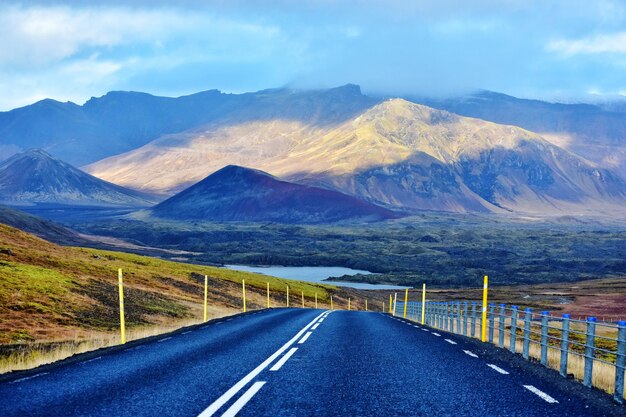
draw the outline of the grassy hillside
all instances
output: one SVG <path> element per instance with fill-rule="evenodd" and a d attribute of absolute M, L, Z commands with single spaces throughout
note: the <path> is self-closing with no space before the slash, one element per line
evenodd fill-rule
<path fill-rule="evenodd" d="M 173 262 L 137 255 L 92 249 L 59 246 L 5 225 L 0 225 L 0 356 L 14 355 L 18 350 L 22 356 L 30 348 L 49 350 L 67 342 L 75 346 L 98 339 L 97 346 L 117 342 L 118 314 L 117 269 L 122 268 L 124 272 L 126 317 L 130 338 L 165 331 L 201 320 L 204 275 L 209 275 L 209 308 L 210 318 L 231 314 L 241 310 L 241 282 L 244 278 L 248 289 L 248 309 L 264 308 L 266 304 L 266 284 L 270 282 L 272 306 L 284 306 L 287 284 L 290 288 L 291 306 L 301 306 L 301 294 L 304 293 L 307 306 L 313 306 L 316 293 L 321 307 L 329 303 L 329 296 L 333 294 L 335 306 L 341 306 L 350 297 L 357 308 L 364 302 L 362 294 L 355 290 L 345 290 L 329 285 L 318 285 L 217 268 Z"/>

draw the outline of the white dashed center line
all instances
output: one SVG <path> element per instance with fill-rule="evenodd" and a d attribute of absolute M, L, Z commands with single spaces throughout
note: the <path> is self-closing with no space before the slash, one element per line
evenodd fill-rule
<path fill-rule="evenodd" d="M 438 333 L 433 332 L 432 334 L 438 337 L 442 336 Z"/>
<path fill-rule="evenodd" d="M 270 371 L 278 371 L 287 361 L 298 349 L 299 348 L 292 348 L 271 368 L 270 367 Z"/>
<path fill-rule="evenodd" d="M 40 373 L 32 376 L 26 377 L 21 378 L 10 382 L 8 383 L 11 384 L 16 383 L 28 380 L 49 374 L 46 372 L 43 373 Z"/>
<path fill-rule="evenodd" d="M 298 344 L 302 344 L 309 338 L 312 333 L 313 332 L 308 332 L 299 340 Z"/>
<path fill-rule="evenodd" d="M 266 382 L 264 381 L 258 381 L 253 384 L 231 407 L 226 410 L 222 417 L 234 417 L 252 398 L 262 387 Z"/>
<path fill-rule="evenodd" d="M 479 358 L 477 357 L 479 356 L 474 353 L 468 350 L 463 350 L 464 353 L 472 357 L 477 358 Z"/>
<path fill-rule="evenodd" d="M 487 364 L 487 366 L 493 369 L 501 374 L 506 375 L 507 375 L 510 373 L 493 364 Z"/>
<path fill-rule="evenodd" d="M 558 403 L 558 401 L 549 395 L 531 385 L 524 385 L 524 389 L 525 388 L 537 395 L 545 401 L 549 403 Z"/>
<path fill-rule="evenodd" d="M 445 339 L 445 341 L 453 345 L 455 345 L 458 343 L 449 339 Z"/>
<path fill-rule="evenodd" d="M 320 317 L 321 315 L 314 319 L 297 333 L 293 338 L 286 343 L 273 354 L 223 394 L 199 415 L 199 417 L 208 417 L 212 416 L 233 397 L 277 358 L 302 336 L 301 335 L 309 329 Z M 227 412 L 232 409 L 236 414 L 241 408 L 233 409 L 234 403 Z M 255 391 L 251 393 L 250 398 L 260 389 L 260 385 Z M 245 395 L 251 392 L 251 389 L 247 391 Z M 241 401 L 243 397 L 237 401 Z M 244 402 L 241 407 L 246 404 Z"/>
<path fill-rule="evenodd" d="M 315 324 L 311 329 L 313 330 L 317 329 L 317 327 L 321 324 L 319 323 Z"/>

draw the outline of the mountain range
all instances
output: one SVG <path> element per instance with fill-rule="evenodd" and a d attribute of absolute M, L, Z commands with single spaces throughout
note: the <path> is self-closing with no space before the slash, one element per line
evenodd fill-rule
<path fill-rule="evenodd" d="M 345 220 L 378 221 L 399 217 L 396 213 L 354 197 L 330 190 L 291 183 L 281 180 L 261 171 L 232 165 L 223 168 L 187 189 L 150 209 L 151 214 L 157 217 L 180 220 L 231 221 L 297 223 L 329 223 Z"/>
<path fill-rule="evenodd" d="M 307 120 L 318 120 L 322 123 L 328 123 L 359 111 L 377 101 L 359 94 L 351 100 L 342 99 L 342 93 L 335 93 L 333 89 L 316 92 L 302 92 L 294 97 L 288 89 L 275 89 L 243 94 L 226 94 L 215 90 L 211 90 L 176 98 L 154 96 L 147 93 L 115 91 L 98 98 L 93 97 L 83 105 L 46 99 L 28 106 L 0 113 L 0 159 L 4 159 L 16 153 L 33 148 L 41 148 L 71 164 L 81 166 L 137 148 L 163 135 L 174 134 L 203 125 L 226 115 L 244 115 L 252 112 L 257 117 L 289 119 L 301 117 L 305 112 Z M 276 112 L 276 103 L 283 103 L 286 95 L 290 97 L 289 105 Z M 259 108 L 268 109 L 263 114 L 255 111 Z M 342 92 L 358 86 L 336 89 Z"/>
<path fill-rule="evenodd" d="M 407 99 L 439 109 L 446 110 L 460 115 L 477 118 L 501 124 L 514 125 L 538 133 L 545 139 L 602 167 L 613 169 L 619 173 L 622 177 L 626 177 L 626 102 L 622 101 L 595 105 L 589 104 L 571 104 L 553 103 L 537 100 L 522 99 L 489 91 L 480 91 L 470 95 L 440 99 L 434 99 L 415 97 L 407 97 Z"/>
<path fill-rule="evenodd" d="M 0 201 L 6 204 L 17 205 L 27 205 L 35 203 L 45 203 L 71 205 L 151 206 L 157 201 L 150 195 L 136 191 L 127 189 L 92 176 L 54 157 L 42 150 L 35 149 L 14 155 L 0 164 Z"/>
<path fill-rule="evenodd" d="M 70 145 L 68 134 L 53 138 L 67 128 L 83 139 L 73 141 L 67 160 L 93 162 L 83 168 L 94 176 L 125 187 L 169 197 L 188 188 L 226 166 L 235 165 L 261 170 L 282 180 L 340 192 L 389 209 L 405 211 L 432 210 L 475 212 L 550 214 L 623 214 L 626 186 L 622 170 L 626 115 L 600 106 L 555 104 L 521 99 L 485 92 L 457 99 L 385 99 L 363 95 L 358 86 L 348 85 L 331 89 L 305 91 L 282 88 L 243 94 L 224 94 L 214 90 L 178 98 L 155 97 L 140 93 L 115 92 L 89 101 L 83 106 L 47 101 L 47 107 L 64 108 L 64 112 L 37 112 L 43 102 L 0 115 L 0 130 L 6 150 L 15 145 L 9 138 L 19 137 L 19 126 L 32 126 L 32 141 L 56 152 Z M 109 141 L 79 131 L 87 126 L 99 126 L 104 133 L 111 122 Z M 97 152 L 85 151 L 95 146 Z"/>

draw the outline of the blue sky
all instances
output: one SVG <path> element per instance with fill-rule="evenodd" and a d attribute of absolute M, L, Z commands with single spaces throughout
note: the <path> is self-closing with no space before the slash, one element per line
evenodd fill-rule
<path fill-rule="evenodd" d="M 435 0 L 361 0 L 151 1 L 67 1 L 2 2 L 0 6 L 0 111 L 24 105 L 46 97 L 79 103 L 112 90 L 131 90 L 176 96 L 214 88 L 229 92 L 242 92 L 289 85 L 299 88 L 329 87 L 349 83 L 359 83 L 366 93 L 445 95 L 459 94 L 476 89 L 487 89 L 524 97 L 574 100 L 587 99 L 590 94 L 609 95 L 626 94 L 626 0 Z"/>

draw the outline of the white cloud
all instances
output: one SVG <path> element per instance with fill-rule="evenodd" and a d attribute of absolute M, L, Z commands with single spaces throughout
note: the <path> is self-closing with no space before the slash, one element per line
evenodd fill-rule
<path fill-rule="evenodd" d="M 299 45 L 282 31 L 280 27 L 253 19 L 241 19 L 218 16 L 205 9 L 201 10 L 160 7 L 140 8 L 95 5 L 83 7 L 35 5 L 0 5 L 0 89 L 3 93 L 0 102 L 0 109 L 8 109 L 48 97 L 80 103 L 91 96 L 105 93 L 110 89 L 120 89 L 127 80 L 198 63 L 218 66 L 222 63 L 247 63 L 273 59 L 277 56 L 289 56 L 290 51 L 302 52 L 307 46 Z"/>
<path fill-rule="evenodd" d="M 601 54 L 605 53 L 626 54 L 626 32 L 618 32 L 610 34 L 600 34 L 575 40 L 562 39 L 549 42 L 547 46 L 548 50 L 562 53 L 569 56 L 583 54 Z"/>
<path fill-rule="evenodd" d="M 108 8 L 99 7 L 87 8 L 72 8 L 65 6 L 38 6 L 28 7 L 11 5 L 13 6 L 0 6 L 0 67 L 23 68 L 31 68 L 41 67 L 70 58 L 89 49 L 98 49 L 111 50 L 118 46 L 162 48 L 164 44 L 186 36 L 212 37 L 216 39 L 234 33 L 262 38 L 272 38 L 280 35 L 279 29 L 273 26 L 258 25 L 250 23 L 218 18 L 207 13 L 195 13 L 191 10 L 161 8 L 151 9 L 136 9 L 120 7 Z"/>

